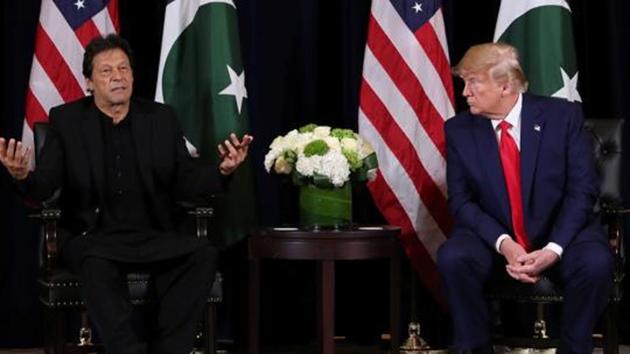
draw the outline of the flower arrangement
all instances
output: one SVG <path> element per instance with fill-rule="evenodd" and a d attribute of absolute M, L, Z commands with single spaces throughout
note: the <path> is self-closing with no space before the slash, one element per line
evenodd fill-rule
<path fill-rule="evenodd" d="M 320 188 L 341 187 L 350 181 L 362 182 L 375 179 L 376 169 L 378 165 L 375 152 L 369 143 L 356 133 L 349 129 L 332 128 L 327 126 L 318 126 L 314 124 L 309 124 L 297 130 L 293 130 L 283 136 L 276 137 L 270 146 L 264 162 L 267 172 L 280 174 L 291 175 L 293 182 L 297 185 L 302 186 L 312 184 Z"/>

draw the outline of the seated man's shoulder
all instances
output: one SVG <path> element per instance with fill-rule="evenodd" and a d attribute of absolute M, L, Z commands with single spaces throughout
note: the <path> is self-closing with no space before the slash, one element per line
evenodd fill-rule
<path fill-rule="evenodd" d="M 445 125 L 446 130 L 452 130 L 465 129 L 470 127 L 470 125 L 474 123 L 475 116 L 467 110 L 462 112 L 461 112 L 450 118 L 446 120 Z"/>
<path fill-rule="evenodd" d="M 545 109 L 549 109 L 568 110 L 577 109 L 582 106 L 577 102 L 571 102 L 564 98 L 557 97 L 553 97 L 541 96 L 530 94 L 525 94 L 525 104 L 534 104 L 541 105 L 545 106 Z"/>

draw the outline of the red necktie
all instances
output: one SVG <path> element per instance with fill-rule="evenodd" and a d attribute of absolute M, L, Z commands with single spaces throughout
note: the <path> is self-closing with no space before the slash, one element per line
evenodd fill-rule
<path fill-rule="evenodd" d="M 516 240 L 527 252 L 530 248 L 529 242 L 524 225 L 524 217 L 521 190 L 520 165 L 520 155 L 516 143 L 508 131 L 511 126 L 511 124 L 503 120 L 499 125 L 501 130 L 500 145 L 500 156 L 504 174 L 510 204 L 512 223 Z"/>

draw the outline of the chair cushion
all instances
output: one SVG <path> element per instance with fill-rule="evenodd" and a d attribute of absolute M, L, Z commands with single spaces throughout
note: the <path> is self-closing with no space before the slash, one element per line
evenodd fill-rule
<path fill-rule="evenodd" d="M 78 276 L 66 269 L 62 268 L 58 268 L 49 277 L 43 277 L 38 280 L 40 295 L 40 300 L 46 307 L 53 308 L 70 308 L 83 307 L 84 303 L 81 294 L 81 283 Z M 147 299 L 147 295 L 150 282 L 150 274 L 141 272 L 134 272 L 127 275 L 127 280 L 129 288 L 130 299 L 133 304 L 143 304 Z M 207 301 L 211 303 L 218 303 L 222 301 L 222 275 L 217 272 Z"/>

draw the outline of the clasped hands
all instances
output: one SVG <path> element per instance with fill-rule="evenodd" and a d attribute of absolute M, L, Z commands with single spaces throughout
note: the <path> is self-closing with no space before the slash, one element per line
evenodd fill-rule
<path fill-rule="evenodd" d="M 0 163 L 2 163 L 13 178 L 17 180 L 23 180 L 29 175 L 29 166 L 32 153 L 31 152 L 31 148 L 14 139 L 10 139 L 7 144 L 6 139 L 0 137 Z"/>
<path fill-rule="evenodd" d="M 217 146 L 220 161 L 219 168 L 220 173 L 227 176 L 233 172 L 244 161 L 248 154 L 248 148 L 253 139 L 252 135 L 245 134 L 241 140 L 232 132 L 227 140 Z"/>
<path fill-rule="evenodd" d="M 536 283 L 540 278 L 540 274 L 558 261 L 560 256 L 548 249 L 543 249 L 537 250 L 527 253 L 523 247 L 512 239 L 505 239 L 500 246 L 500 250 L 506 259 L 507 263 L 506 270 L 509 276 L 519 281 L 526 283 Z"/>

